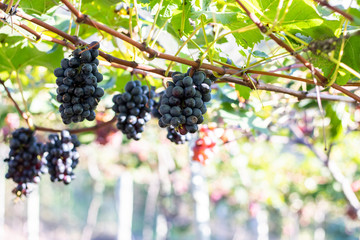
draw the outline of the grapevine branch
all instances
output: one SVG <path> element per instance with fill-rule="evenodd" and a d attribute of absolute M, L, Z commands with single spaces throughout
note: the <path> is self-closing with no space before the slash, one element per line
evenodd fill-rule
<path fill-rule="evenodd" d="M 78 23 L 82 23 L 82 22 L 95 27 L 123 40 L 131 44 L 136 47 L 141 51 L 147 52 L 150 56 L 164 59 L 181 63 L 197 68 L 201 67 L 198 62 L 189 60 L 158 52 L 132 39 L 127 36 L 112 29 L 91 19 L 86 15 L 83 14 L 74 7 L 69 1 L 65 0 L 61 0 L 77 18 Z M 290 53 L 292 54 L 309 69 L 313 69 L 313 65 L 303 57 L 297 53 L 293 51 L 294 50 L 271 32 L 268 36 L 274 40 L 278 45 L 286 49 Z M 259 19 L 252 13 L 238 0 L 236 0 L 250 18 L 258 27 L 264 34 L 268 32 L 267 28 L 263 25 Z M 223 68 L 204 63 L 200 65 L 202 68 L 214 71 L 222 75 L 229 74 L 235 74 L 233 70 L 226 70 Z M 356 101 L 360 102 L 360 97 L 353 93 L 343 88 L 336 84 L 330 85 L 337 90 L 355 99 Z M 323 86 L 327 84 L 327 79 L 317 70 L 315 68 L 314 72 L 321 82 Z"/>
<path fill-rule="evenodd" d="M 87 45 L 87 43 L 74 36 L 72 36 L 46 23 L 27 14 L 22 11 L 23 10 L 18 9 L 16 13 L 16 15 L 22 18 L 40 26 L 50 31 L 55 33 L 60 36 L 74 44 L 75 46 L 80 45 Z M 113 62 L 133 68 L 135 68 L 150 72 L 156 73 L 162 75 L 164 75 L 165 70 L 162 70 L 151 67 L 146 65 L 140 64 L 137 63 L 132 61 L 132 62 L 117 58 L 109 54 L 107 54 L 101 51 L 99 51 L 100 56 L 101 56 L 109 62 L 111 63 Z M 3 3 L 0 3 L 0 7 L 2 10 L 6 9 L 7 5 Z M 19 26 L 26 30 L 23 26 Z M 33 30 L 29 32 L 33 33 Z"/>
<path fill-rule="evenodd" d="M 4 81 L 0 78 L 0 83 L 4 88 L 9 98 L 13 103 L 15 107 L 20 115 L 25 121 L 30 129 L 37 130 L 35 131 L 55 132 L 60 132 L 63 130 L 61 129 L 56 129 L 43 127 L 35 125 L 32 125 L 31 121 L 27 115 L 23 112 L 16 101 L 13 97 L 10 91 L 6 86 Z M 72 133 L 91 132 L 99 129 L 108 125 L 110 125 L 117 121 L 115 116 L 114 118 L 106 122 L 99 123 L 91 127 L 75 129 L 67 130 Z"/>
<path fill-rule="evenodd" d="M 294 96 L 300 100 L 305 99 L 316 99 L 316 95 L 314 93 L 310 93 L 303 91 L 298 91 L 269 84 L 262 83 L 257 85 L 257 89 L 269 91 L 282 93 Z M 249 73 L 254 73 L 254 77 L 257 75 L 267 75 L 277 77 L 288 78 L 308 83 L 314 84 L 314 82 L 310 80 L 302 78 L 268 72 L 248 70 Z M 108 63 L 113 67 L 121 68 L 134 73 L 135 74 L 140 74 L 145 76 L 149 74 L 155 77 L 164 78 L 165 76 L 153 73 L 148 73 L 144 71 L 137 69 L 132 69 L 129 67 L 118 64 L 112 63 Z M 228 76 L 221 78 L 219 82 L 231 82 L 245 86 L 254 89 L 253 85 L 250 82 L 240 78 Z M 352 103 L 356 103 L 353 99 L 345 96 L 341 96 L 325 94 L 321 94 L 320 96 L 322 100 L 336 101 L 340 101 Z M 75 46 L 69 44 L 68 45 L 66 41 L 62 41 L 57 39 L 49 38 L 48 40 L 70 48 L 75 50 Z"/>
<path fill-rule="evenodd" d="M 308 93 L 289 89 L 276 86 L 268 84 L 264 85 L 263 82 L 259 89 L 270 91 L 283 93 L 295 96 L 299 99 L 303 99 L 308 98 L 312 99 L 314 98 L 312 93 Z M 132 62 L 127 62 L 123 65 L 117 63 L 111 62 L 109 63 L 112 67 L 121 68 L 134 73 L 135 74 L 141 74 L 145 76 L 148 74 L 152 75 L 156 77 L 165 77 L 165 70 L 161 69 L 152 68 L 152 72 L 148 72 L 135 68 L 129 67 L 128 65 L 132 66 Z M 270 76 L 286 78 L 307 83 L 314 84 L 312 80 L 281 74 L 269 72 L 251 70 L 247 70 L 248 73 L 254 73 L 253 77 L 260 75 L 268 75 Z M 76 47 L 70 43 L 64 40 L 60 40 L 43 35 L 41 36 L 36 32 L 32 33 L 39 36 L 44 40 L 53 42 L 67 47 L 71 49 L 75 49 Z M 322 99 L 326 100 L 337 101 L 353 102 L 350 98 L 336 96 L 328 95 L 322 95 Z M 225 80 L 227 79 L 231 82 L 235 82 L 242 85 L 250 87 L 252 89 L 254 89 L 252 85 L 249 81 L 244 81 L 239 78 L 227 77 L 221 79 Z M 106 59 L 110 59 L 115 58 L 105 53 Z M 237 67 L 232 70 L 239 70 Z M 15 22 L 16 26 L 20 23 Z M 150 66 L 147 70 L 151 69 Z"/>
<path fill-rule="evenodd" d="M 298 98 L 299 100 L 308 98 L 309 99 L 316 99 L 316 95 L 314 93 L 310 93 L 302 91 L 298 91 L 269 84 L 261 83 L 257 85 L 257 89 L 270 91 L 282 93 L 294 96 Z M 354 102 L 351 98 L 340 96 L 321 94 L 320 98 L 324 100 L 335 101 L 341 101 L 353 103 Z M 249 70 L 249 73 L 252 73 L 260 75 L 265 75 L 265 74 L 277 77 L 290 77 L 295 80 L 311 83 L 314 83 L 310 80 L 289 76 L 280 74 L 276 74 L 258 71 Z M 222 79 L 227 82 L 231 82 L 245 86 L 254 89 L 252 85 L 247 81 L 238 78 L 232 77 L 223 77 Z M 65 41 L 60 40 L 52 38 L 45 36 L 41 37 L 45 40 L 54 42 L 61 45 L 65 46 L 71 49 L 75 49 L 75 46 Z M 127 67 L 119 64 L 111 63 L 110 65 L 114 67 L 122 68 L 139 74 L 146 75 L 147 73 L 143 71 L 136 69 L 131 70 Z M 39 129 L 37 130 L 52 131 L 57 132 L 57 129 L 52 129 L 36 127 Z M 159 77 L 163 76 L 155 74 Z M 218 81 L 222 83 L 222 80 Z"/>
<path fill-rule="evenodd" d="M 14 24 L 20 27 L 26 31 L 34 35 L 35 36 L 35 40 L 37 41 L 41 39 L 41 35 L 34 30 L 19 21 L 13 21 L 13 25 Z M 4 21 L 6 21 L 5 18 L 6 17 L 2 14 L 0 14 L 0 18 Z"/>
<path fill-rule="evenodd" d="M 251 88 L 251 89 L 256 90 L 263 90 L 275 92 L 282 93 L 294 96 L 298 98 L 299 100 L 306 99 L 315 99 L 317 98 L 316 93 L 314 93 L 303 91 L 299 91 L 270 84 L 259 82 L 256 85 L 256 89 L 255 89 L 253 85 L 247 81 L 244 80 L 239 78 L 228 76 L 224 77 L 223 77 L 218 81 L 219 83 L 224 82 L 230 82 Z M 324 94 L 320 94 L 320 98 L 323 100 L 334 101 L 340 101 L 352 103 L 356 103 L 357 102 L 353 99 L 349 97 L 336 95 Z"/>
<path fill-rule="evenodd" d="M 316 95 L 314 93 L 310 93 L 303 91 L 298 91 L 269 84 L 261 83 L 256 86 L 258 90 L 263 90 L 282 93 L 294 96 L 300 100 L 305 99 L 316 99 Z M 286 75 L 269 72 L 257 71 L 249 70 L 248 73 L 254 73 L 254 77 L 258 75 L 267 75 L 277 77 L 288 78 L 300 81 L 309 83 L 314 84 L 314 82 L 310 80 Z M 112 67 L 121 68 L 134 73 L 135 74 L 140 74 L 145 76 L 149 74 L 155 77 L 163 78 L 165 76 L 149 72 L 150 73 L 137 69 L 132 69 L 129 67 L 114 63 L 109 63 Z M 253 86 L 250 82 L 240 78 L 228 76 L 221 78 L 219 82 L 231 82 L 245 86 L 250 88 L 254 90 Z M 356 103 L 353 99 L 345 96 L 341 96 L 325 94 L 321 94 L 320 96 L 322 100 L 336 101 L 340 101 L 352 103 Z M 45 40 L 51 41 L 56 43 L 70 48 L 71 49 L 75 49 L 75 46 L 68 43 L 67 42 L 52 38 L 49 38 L 46 36 Z M 212 73 L 206 72 L 210 75 Z"/>
<path fill-rule="evenodd" d="M 149 72 L 156 73 L 154 74 L 165 76 L 165 70 L 151 67 L 143 64 L 139 64 L 133 61 L 132 62 L 117 58 L 109 54 L 100 51 L 100 55 L 106 60 L 111 63 L 117 63 L 121 65 L 129 67 L 133 69 L 138 69 Z M 28 15 L 20 10 L 18 10 L 16 14 L 18 16 L 34 23 L 38 25 L 63 37 L 76 45 L 86 45 L 86 42 L 82 41 L 76 37 L 70 35 L 43 22 L 37 19 L 34 22 L 34 18 Z M 227 69 L 223 67 L 213 66 L 212 65 L 203 63 L 200 68 L 206 69 L 217 72 L 218 74 L 225 75 L 225 74 L 236 75 L 246 78 L 243 74 L 238 73 L 238 71 L 234 69 Z M 174 61 L 181 63 L 186 64 L 193 67 L 199 67 L 199 63 L 197 61 L 193 61 L 186 59 L 172 56 L 167 54 L 157 53 L 159 58 L 163 58 L 160 56 L 165 56 L 163 59 Z M 123 39 L 131 44 L 135 41 L 125 35 L 113 30 L 106 26 L 95 22 L 85 15 L 80 15 L 84 18 L 88 19 L 98 28 L 100 24 L 111 34 L 116 37 Z M 75 16 L 79 16 L 80 12 L 75 9 L 76 8 L 66 1 L 67 5 L 69 9 L 77 12 L 73 12 Z M 293 80 L 299 80 L 299 78 L 294 77 L 286 75 L 280 75 L 284 78 L 289 78 Z M 0 3 L 0 7 L 5 10 L 6 4 Z M 262 72 L 262 75 L 272 75 L 272 73 Z M 304 80 L 311 84 L 311 80 Z M 247 70 L 247 72 L 251 73 L 251 70 Z M 139 43 L 134 46 L 140 46 Z M 125 70 L 127 68 L 121 67 Z M 149 48 L 146 48 L 146 52 Z M 279 75 L 275 76 L 279 78 Z M 249 79 L 246 80 L 250 81 Z"/>
<path fill-rule="evenodd" d="M 288 51 L 291 54 L 298 60 L 303 63 L 305 67 L 312 71 L 313 69 L 314 74 L 320 81 L 323 87 L 324 86 L 325 86 L 327 82 L 327 78 L 326 78 L 309 62 L 306 59 L 296 52 L 288 45 L 272 33 L 273 32 L 268 33 L 268 29 L 267 28 L 260 20 L 255 14 L 250 12 L 243 3 L 240 2 L 240 0 L 236 0 L 237 2 L 240 6 L 245 12 L 252 21 L 253 21 L 263 34 L 266 34 L 272 39 L 281 47 Z M 332 84 L 331 87 L 351 97 L 357 101 L 360 102 L 360 97 L 353 93 L 343 88 L 336 84 Z"/>
<path fill-rule="evenodd" d="M 120 68 L 137 73 L 144 75 L 148 72 L 156 76 L 165 76 L 165 70 L 151 67 L 144 65 L 137 64 L 136 62 L 131 62 L 123 60 L 102 52 L 99 54 L 106 59 L 110 64 L 111 66 Z M 313 98 L 312 94 L 304 94 L 306 93 L 271 85 L 267 84 L 267 85 L 258 86 L 264 90 L 278 92 L 289 94 L 297 97 L 300 99 L 308 98 Z M 310 80 L 286 75 L 282 74 L 278 74 L 270 72 L 257 71 L 251 70 L 247 70 L 248 73 L 252 73 L 260 75 L 268 75 L 276 77 L 288 78 L 293 80 L 305 82 L 312 84 L 314 84 L 314 82 Z M 40 20 L 36 21 L 33 21 L 34 18 L 18 10 L 17 14 L 18 16 L 37 24 L 53 32 L 54 28 L 45 23 Z M 55 33 L 76 44 L 80 44 L 85 45 L 86 43 L 55 28 L 56 29 Z M 70 48 L 71 49 L 75 49 L 75 46 L 65 41 L 60 40 L 46 36 L 40 36 L 45 40 L 60 44 Z M 215 67 L 221 69 L 220 72 L 234 75 L 238 74 L 236 69 L 226 69 L 222 67 Z M 325 95 L 324 99 L 352 102 L 346 97 L 341 98 L 337 96 L 333 98 Z M 245 78 L 245 82 L 247 82 L 247 86 L 253 89 L 250 85 L 250 80 Z M 33 34 L 38 38 L 39 34 L 33 31 L 28 31 Z M 230 78 L 222 78 L 225 79 L 238 79 L 238 85 L 241 79 L 237 78 Z M 7 5 L 0 3 L 0 7 L 4 8 Z M 26 30 L 29 30 L 23 27 L 25 25 L 16 24 Z M 187 60 L 196 64 L 199 63 L 193 61 Z M 124 37 L 129 38 L 125 34 Z M 77 16 L 79 14 L 74 14 Z M 205 65 L 203 63 L 202 67 Z M 205 64 L 206 66 L 210 64 Z"/>
<path fill-rule="evenodd" d="M 9 98 L 13 103 L 15 107 L 20 115 L 25 121 L 29 128 L 32 128 L 32 124 L 30 122 L 28 115 L 23 112 L 15 100 L 12 96 L 9 90 L 6 86 L 4 81 L 1 79 L 0 78 L 0 83 L 4 88 Z"/>
<path fill-rule="evenodd" d="M 341 185 L 342 191 L 347 201 L 352 208 L 356 210 L 357 218 L 360 219 L 360 203 L 356 195 L 352 189 L 350 184 L 339 168 L 334 161 L 330 161 L 329 154 L 319 151 L 308 141 L 299 129 L 292 125 L 290 125 L 290 129 L 294 134 L 296 138 L 296 142 L 301 144 L 305 146 L 314 153 L 316 157 L 322 161 L 324 165 L 328 168 L 331 174 L 335 181 L 336 181 Z"/>
<path fill-rule="evenodd" d="M 112 124 L 116 122 L 116 117 L 114 117 L 114 118 L 106 122 L 99 123 L 91 127 L 82 128 L 76 129 L 68 129 L 69 132 L 74 134 L 78 133 L 87 132 L 92 132 L 97 130 L 101 128 Z M 45 127 L 35 126 L 35 130 L 39 131 L 52 132 L 60 132 L 63 130 L 59 129 L 47 128 Z"/>

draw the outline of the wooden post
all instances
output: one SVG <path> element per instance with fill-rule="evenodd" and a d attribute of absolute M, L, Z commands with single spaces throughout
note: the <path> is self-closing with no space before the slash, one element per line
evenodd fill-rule
<path fill-rule="evenodd" d="M 211 229 L 209 225 L 210 218 L 209 205 L 209 196 L 207 184 L 206 179 L 204 175 L 203 169 L 203 165 L 201 163 L 190 160 L 191 161 L 190 165 L 191 169 L 191 188 L 192 196 L 194 200 L 195 220 L 195 225 L 197 233 L 197 240 L 210 240 L 211 234 Z M 190 147 L 190 152 L 191 152 L 190 156 L 192 156 L 192 150 Z"/>
<path fill-rule="evenodd" d="M 168 232 L 167 221 L 165 216 L 162 214 L 158 214 L 156 220 L 156 240 L 165 240 L 169 238 L 167 238 Z"/>
<path fill-rule="evenodd" d="M 5 179 L 4 174 L 5 174 L 3 170 L 5 166 L 6 165 L 1 163 L 0 166 L 0 239 L 4 239 L 4 232 L 5 214 Z"/>
<path fill-rule="evenodd" d="M 154 225 L 157 207 L 157 202 L 160 189 L 160 183 L 157 175 L 154 174 L 150 183 L 148 188 L 145 206 L 144 215 L 143 239 L 144 240 L 152 240 L 154 235 Z"/>
<path fill-rule="evenodd" d="M 39 218 L 40 218 L 39 212 L 40 206 L 39 189 L 38 186 L 32 186 L 34 187 L 33 191 L 29 194 L 26 201 L 27 201 L 27 220 L 28 236 L 28 240 L 39 240 L 39 228 L 40 222 Z"/>
<path fill-rule="evenodd" d="M 269 239 L 268 234 L 269 233 L 268 218 L 267 211 L 263 208 L 262 207 L 256 215 L 257 229 L 257 239 L 260 240 L 267 240 Z"/>
<path fill-rule="evenodd" d="M 116 196 L 118 208 L 118 229 L 117 240 L 132 240 L 132 226 L 133 204 L 133 182 L 131 174 L 125 171 L 119 178 L 117 182 L 116 191 Z"/>
<path fill-rule="evenodd" d="M 5 152 L 6 154 L 8 150 L 4 149 L 5 148 L 3 144 L 1 144 L 0 147 L 0 239 L 4 239 L 4 234 L 5 214 L 5 172 L 6 164 L 1 160 L 5 158 Z"/>

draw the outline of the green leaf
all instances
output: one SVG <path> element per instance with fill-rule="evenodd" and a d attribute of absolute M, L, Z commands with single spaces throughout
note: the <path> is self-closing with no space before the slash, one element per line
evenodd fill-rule
<path fill-rule="evenodd" d="M 252 55 L 256 57 L 265 58 L 270 57 L 265 53 L 261 51 L 257 50 L 255 51 L 254 52 L 253 50 Z"/>
<path fill-rule="evenodd" d="M 199 8 L 204 10 L 208 8 L 211 3 L 211 0 L 192 0 L 192 5 L 194 5 Z"/>
<path fill-rule="evenodd" d="M 281 9 L 278 19 L 282 19 L 282 22 L 279 23 L 282 29 L 289 31 L 294 34 L 296 33 L 300 33 L 306 36 L 310 36 L 315 39 L 321 39 L 329 37 L 333 37 L 335 30 L 340 27 L 340 21 L 336 20 L 326 20 L 321 17 L 318 12 L 313 1 L 311 0 L 293 0 L 287 12 L 285 12 L 289 0 L 285 0 Z M 257 8 L 258 11 L 253 11 L 258 15 L 259 10 L 262 14 L 259 18 L 265 24 L 273 25 L 273 22 L 277 14 L 277 9 L 279 4 L 279 0 L 251 0 L 252 5 L 253 6 L 247 5 L 249 9 L 254 9 L 252 6 Z"/>
<path fill-rule="evenodd" d="M 307 36 L 310 36 L 315 39 L 330 37 L 334 37 L 334 31 L 340 27 L 340 21 L 336 20 L 324 20 L 318 13 L 314 4 L 313 0 L 294 0 L 281 25 L 291 32 L 296 33 L 301 33 Z M 284 1 L 284 5 L 285 7 L 288 1 Z M 301 9 L 301 14 L 299 14 L 299 9 Z M 276 7 L 272 9 L 276 11 Z"/>
<path fill-rule="evenodd" d="M 360 71 L 360 48 L 359 44 L 360 40 L 360 36 L 356 35 L 358 36 L 353 36 L 348 39 L 345 44 L 344 51 L 342 59 L 342 62 L 346 64 L 358 72 Z"/>
<path fill-rule="evenodd" d="M 52 7 L 58 4 L 59 0 L 21 0 L 19 5 L 26 13 L 31 14 L 36 14 L 40 15 L 45 13 L 46 12 Z"/>
<path fill-rule="evenodd" d="M 181 3 L 182 2 L 178 1 L 165 0 L 162 5 L 162 8 L 159 14 L 161 17 L 166 18 L 171 18 L 174 12 L 174 10 L 179 9 L 181 7 Z"/>
<path fill-rule="evenodd" d="M 120 71 L 119 71 L 117 76 L 117 80 L 115 84 L 115 91 L 124 92 L 124 90 L 125 86 L 128 81 L 131 81 L 131 74 L 129 72 L 122 70 Z"/>
<path fill-rule="evenodd" d="M 191 5 L 189 1 L 185 0 L 186 4 L 182 4 L 178 9 L 174 10 L 174 14 L 172 18 L 171 23 L 176 33 L 181 37 L 183 33 L 188 34 L 192 32 L 194 28 L 190 25 L 190 21 L 189 20 L 191 12 Z"/>
<path fill-rule="evenodd" d="M 251 89 L 247 87 L 237 84 L 235 86 L 236 91 L 240 94 L 238 95 L 244 98 L 247 99 L 251 96 L 250 95 Z"/>
<path fill-rule="evenodd" d="M 342 134 L 342 122 L 340 117 L 338 116 L 336 110 L 335 112 L 331 104 L 327 104 L 325 111 L 326 113 L 326 117 L 330 118 L 330 120 L 331 124 L 329 125 L 330 129 L 330 137 L 333 139 Z"/>
<path fill-rule="evenodd" d="M 360 36 L 351 36 L 346 42 L 344 48 L 343 55 L 341 61 L 358 72 L 360 71 L 360 45 L 359 47 Z M 330 78 L 333 76 L 335 68 L 336 68 L 336 64 L 327 59 L 320 55 L 315 55 L 311 54 L 312 59 L 315 66 L 320 68 L 324 73 L 324 77 Z M 354 78 L 354 76 L 344 69 L 340 67 L 336 79 L 336 83 L 340 85 L 346 84 L 350 79 Z M 334 58 L 338 60 L 338 56 L 340 49 L 340 43 L 335 51 Z M 358 80 L 360 79 L 355 78 Z"/>
<path fill-rule="evenodd" d="M 195 20 L 201 17 L 199 16 L 205 16 L 207 20 L 210 20 L 217 23 L 225 24 L 229 24 L 234 22 L 237 21 L 237 15 L 239 14 L 232 12 L 218 12 L 200 11 L 195 11 L 197 12 L 193 12 L 190 17 L 191 17 L 192 20 Z"/>
<path fill-rule="evenodd" d="M 245 48 L 251 47 L 252 48 L 257 43 L 264 39 L 264 34 L 263 36 L 259 30 L 260 29 L 255 28 L 255 29 L 240 33 L 233 33 L 234 38 L 235 36 L 236 43 L 240 45 Z M 253 24 L 253 22 L 245 15 L 239 15 L 241 14 L 237 15 L 237 20 L 229 24 L 224 25 L 224 28 L 232 31 L 240 29 L 248 26 Z"/>
<path fill-rule="evenodd" d="M 355 24 L 354 23 L 357 25 L 360 25 L 360 10 L 356 8 L 350 8 L 347 10 L 350 15 L 352 15 L 352 16 L 354 19 L 355 20 L 351 23 Z"/>
<path fill-rule="evenodd" d="M 232 109 L 233 110 L 227 111 L 222 109 L 219 111 L 219 115 L 223 118 L 226 123 L 234 125 L 239 125 L 241 129 L 246 130 L 255 130 L 268 134 L 269 132 L 267 128 L 267 123 L 259 117 L 257 117 L 254 113 L 249 111 L 243 112 L 236 112 Z"/>
<path fill-rule="evenodd" d="M 107 7 L 112 6 L 123 1 L 119 0 L 104 0 L 100 1 L 88 0 L 83 0 L 82 3 L 85 4 L 98 5 L 102 5 L 103 7 Z"/>
<path fill-rule="evenodd" d="M 57 45 L 50 49 L 45 49 L 50 47 L 45 44 L 41 43 L 34 45 L 30 42 L 25 39 L 25 40 L 21 37 L 10 37 L 4 34 L 0 34 L 0 70 L 15 71 L 19 70 L 29 65 L 34 66 L 42 66 L 46 67 L 51 70 L 59 66 L 59 64 L 64 55 L 63 54 L 62 48 Z"/>

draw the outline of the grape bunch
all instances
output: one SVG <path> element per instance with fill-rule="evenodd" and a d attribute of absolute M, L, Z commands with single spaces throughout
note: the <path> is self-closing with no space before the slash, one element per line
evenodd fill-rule
<path fill-rule="evenodd" d="M 172 126 L 168 126 L 167 129 L 168 133 L 167 134 L 167 138 L 172 142 L 173 142 L 178 145 L 180 144 L 184 144 L 186 142 L 190 140 L 191 136 L 188 132 L 186 135 L 182 135 L 176 131 L 174 127 Z"/>
<path fill-rule="evenodd" d="M 58 134 L 53 134 L 49 135 L 49 142 L 46 143 L 45 148 L 45 152 L 43 158 L 47 161 L 47 165 L 49 170 L 50 178 L 52 182 L 57 181 L 61 181 L 65 184 L 69 184 L 75 177 L 73 170 L 77 165 L 79 161 L 79 154 L 76 149 L 76 147 L 80 146 L 80 143 L 75 135 L 70 135 L 69 131 L 63 130 L 60 135 L 60 139 Z"/>
<path fill-rule="evenodd" d="M 43 144 L 36 142 L 36 139 L 32 130 L 24 128 L 19 128 L 12 133 L 12 138 L 10 141 L 10 148 L 9 157 L 4 160 L 9 165 L 8 171 L 5 176 L 8 179 L 12 178 L 14 182 L 18 184 L 12 191 L 18 196 L 27 195 L 31 192 L 31 187 L 28 183 L 39 183 L 41 174 L 47 171 L 46 165 L 46 161 L 42 160 L 41 156 L 43 152 Z"/>
<path fill-rule="evenodd" d="M 92 121 L 95 119 L 95 110 L 101 98 L 104 94 L 104 90 L 96 85 L 103 80 L 103 75 L 98 72 L 97 66 L 99 65 L 99 61 L 97 58 L 99 54 L 99 42 L 92 42 L 89 46 L 89 48 L 83 47 L 74 50 L 72 54 L 73 57 L 69 59 L 65 58 L 61 60 L 61 68 L 57 68 L 54 70 L 54 74 L 57 78 L 56 83 L 58 87 L 56 91 L 57 93 L 57 101 L 61 103 L 59 110 L 64 124 L 69 124 L 72 122 L 77 123 L 85 120 Z"/>
<path fill-rule="evenodd" d="M 204 72 L 200 71 L 196 71 L 191 78 L 188 73 L 184 74 L 176 72 L 172 75 L 172 82 L 167 82 L 168 86 L 161 100 L 159 111 L 162 116 L 159 121 L 159 126 L 163 128 L 171 126 L 178 130 L 180 134 L 184 135 L 188 133 L 195 133 L 198 129 L 198 124 L 201 124 L 204 120 L 203 114 L 205 114 L 207 110 L 205 103 L 211 101 L 211 80 L 206 77 Z"/>
<path fill-rule="evenodd" d="M 154 105 L 153 97 L 156 95 L 153 89 L 149 89 L 146 85 L 141 86 L 141 82 L 138 80 L 135 81 L 131 81 L 126 84 L 124 93 L 115 95 L 113 99 L 114 104 L 112 108 L 117 115 L 117 128 L 123 132 L 127 137 L 129 139 L 139 140 L 141 138 L 141 134 L 144 130 L 144 124 L 152 118 L 150 113 Z"/>

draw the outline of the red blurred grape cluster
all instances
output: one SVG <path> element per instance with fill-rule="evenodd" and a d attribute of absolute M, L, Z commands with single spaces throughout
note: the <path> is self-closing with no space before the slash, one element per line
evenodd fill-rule
<path fill-rule="evenodd" d="M 214 152 L 213 148 L 214 148 L 216 144 L 217 138 L 214 132 L 215 127 L 211 127 L 204 125 L 200 128 L 199 133 L 199 138 L 196 140 L 195 145 L 193 148 L 193 160 L 205 164 L 207 160 L 214 156 Z"/>

